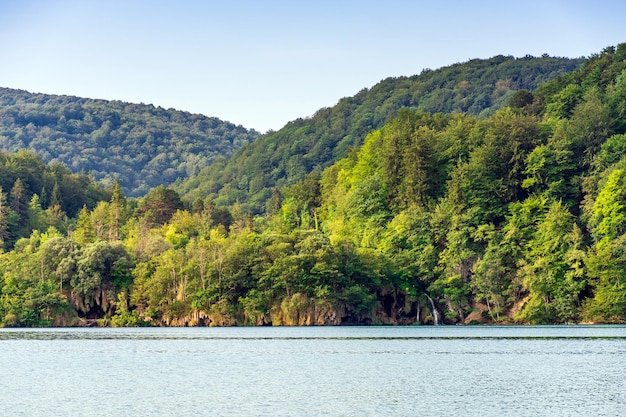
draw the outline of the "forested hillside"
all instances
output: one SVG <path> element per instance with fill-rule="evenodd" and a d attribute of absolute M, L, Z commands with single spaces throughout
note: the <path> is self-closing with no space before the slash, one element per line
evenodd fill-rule
<path fill-rule="evenodd" d="M 68 168 L 57 162 L 46 165 L 41 158 L 31 151 L 21 150 L 15 154 L 0 153 L 0 249 L 10 249 L 18 239 L 29 236 L 33 230 L 45 231 L 50 225 L 64 233 L 70 233 L 73 227 L 73 220 L 81 209 L 94 209 L 98 202 L 108 200 L 111 196 L 111 190 L 105 189 L 86 174 L 74 174 Z"/>
<path fill-rule="evenodd" d="M 521 89 L 510 97 L 509 105 L 481 118 L 465 114 L 430 113 L 408 108 L 401 110 L 345 156 L 319 174 L 315 172 L 273 194 L 266 214 L 256 217 L 238 202 L 228 208 L 217 206 L 210 197 L 186 207 L 175 190 L 160 185 L 137 202 L 126 198 L 116 184 L 94 208 L 84 207 L 62 232 L 49 213 L 34 209 L 41 226 L 0 254 L 0 326 L 82 325 L 258 325 L 520 323 L 626 322 L 626 43 L 588 58 L 579 69 L 538 86 L 532 93 Z M 0 199 L 16 206 L 16 193 L 4 191 Z"/>
<path fill-rule="evenodd" d="M 537 58 L 528 56 L 523 58 L 497 56 L 486 60 L 477 59 L 432 71 L 426 69 L 420 75 L 385 79 L 370 89 L 364 89 L 354 96 L 341 99 L 335 107 L 322 109 L 310 118 L 293 121 L 280 130 L 244 147 L 232 158 L 216 163 L 177 187 L 186 200 L 192 201 L 196 198 L 213 197 L 218 205 L 230 205 L 237 201 L 256 213 L 264 211 L 274 188 L 293 184 L 311 172 L 321 173 L 323 169 L 346 155 L 347 149 L 361 145 L 366 134 L 380 127 L 401 108 L 408 107 L 428 112 L 461 113 L 482 117 L 486 117 L 506 105 L 514 92 L 520 90 L 533 90 L 541 83 L 577 68 L 583 60 L 546 57 Z"/>
<path fill-rule="evenodd" d="M 129 196 L 144 196 L 151 188 L 196 174 L 216 158 L 229 156 L 239 147 L 256 139 L 260 133 L 214 118 L 173 110 L 167 110 L 149 105 L 30 93 L 19 90 L 0 88 L 0 151 L 15 152 L 21 149 L 32 149 L 47 162 L 61 162 L 76 173 L 85 172 L 91 174 L 95 180 L 110 185 L 115 177 L 119 177 L 122 187 Z"/>

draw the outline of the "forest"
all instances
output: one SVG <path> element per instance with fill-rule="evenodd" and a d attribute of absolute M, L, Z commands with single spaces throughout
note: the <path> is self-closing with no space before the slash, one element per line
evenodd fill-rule
<path fill-rule="evenodd" d="M 125 194 L 120 177 L 103 186 L 87 175 L 72 173 L 58 163 L 47 164 L 31 151 L 0 155 L 0 240 L 0 326 L 168 326 L 543 323 L 626 323 L 626 44 L 609 47 L 539 85 L 508 92 L 505 105 L 482 112 L 446 107 L 424 110 L 412 105 L 400 106 L 376 126 L 364 129 L 364 141 L 332 147 L 324 142 L 330 163 L 302 171 L 289 181 L 259 184 L 270 189 L 260 198 L 247 183 L 238 188 L 253 200 L 232 201 L 217 191 L 184 193 L 180 187 L 157 186 L 138 199 Z M 230 160 L 241 161 L 242 155 L 276 131 L 243 148 Z M 309 129 L 313 118 L 288 124 Z M 71 192 L 61 189 L 74 182 Z"/>
<path fill-rule="evenodd" d="M 175 187 L 184 200 L 191 202 L 197 198 L 211 197 L 218 205 L 231 205 L 237 201 L 246 209 L 256 214 L 264 213 L 274 188 L 292 185 L 311 172 L 321 173 L 324 169 L 345 156 L 349 149 L 361 146 L 368 132 L 379 128 L 402 108 L 411 108 L 432 113 L 462 113 L 483 118 L 506 106 L 511 96 L 518 90 L 533 90 L 540 84 L 577 68 L 584 60 L 551 57 L 547 56 L 514 58 L 510 56 L 498 56 L 488 59 L 477 59 L 434 70 L 424 70 L 421 74 L 409 77 L 387 78 L 369 89 L 363 89 L 354 96 L 341 99 L 335 106 L 318 110 L 312 117 L 294 120 L 278 131 L 267 134 L 257 140 L 238 149 L 232 158 L 220 158 L 196 175 L 180 180 Z"/>
<path fill-rule="evenodd" d="M 32 150 L 46 162 L 60 162 L 76 173 L 87 172 L 97 181 L 109 186 L 118 178 L 126 195 L 135 197 L 144 196 L 151 188 L 196 174 L 218 157 L 229 157 L 237 148 L 258 138 L 260 133 L 218 119 L 149 105 L 41 94 L 34 94 L 19 90 L 0 88 L 0 150 L 7 152 L 16 152 L 22 149 Z"/>

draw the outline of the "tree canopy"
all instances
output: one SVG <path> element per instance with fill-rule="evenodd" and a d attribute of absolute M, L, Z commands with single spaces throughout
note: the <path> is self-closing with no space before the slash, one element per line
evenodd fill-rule
<path fill-rule="evenodd" d="M 272 132 L 238 150 L 232 158 L 220 160 L 176 186 L 186 201 L 209 196 L 219 205 L 230 205 L 237 201 L 257 214 L 264 212 L 273 188 L 292 185 L 309 173 L 321 174 L 322 170 L 346 155 L 349 149 L 359 147 L 368 133 L 381 127 L 402 108 L 418 109 L 430 113 L 461 113 L 484 118 L 505 106 L 516 91 L 523 90 L 533 91 L 539 84 L 575 69 L 582 63 L 582 59 L 572 59 L 528 56 L 521 58 L 497 56 L 489 59 L 476 59 L 435 70 L 424 70 L 421 74 L 408 77 L 387 78 L 369 89 L 364 89 L 351 97 L 342 98 L 335 106 L 321 109 L 309 118 L 297 119 L 276 132 Z"/>
<path fill-rule="evenodd" d="M 199 172 L 217 158 L 230 156 L 237 148 L 258 138 L 259 133 L 216 118 L 148 105 L 65 96 L 34 94 L 19 90 L 0 88 L 0 150 L 7 152 L 16 152 L 21 149 L 30 149 L 40 156 L 44 162 L 60 162 L 76 173 L 84 172 L 108 186 L 117 177 L 128 196 L 142 196 L 157 185 L 168 185 L 180 178 L 186 178 Z"/>
<path fill-rule="evenodd" d="M 413 108 L 401 109 L 325 169 L 311 172 L 292 184 L 270 188 L 265 213 L 258 215 L 246 201 L 228 205 L 219 192 L 185 203 L 176 189 L 159 185 L 139 200 L 126 198 L 115 183 L 90 204 L 84 204 L 75 216 L 59 222 L 59 209 L 49 208 L 64 195 L 47 186 L 38 193 L 37 170 L 20 168 L 19 158 L 28 160 L 26 167 L 52 168 L 26 152 L 5 167 L 21 174 L 5 178 L 0 195 L 0 237 L 10 242 L 0 254 L 0 326 L 85 325 L 94 323 L 117 326 L 398 324 L 626 322 L 626 93 L 626 43 L 589 57 L 578 69 L 547 82 L 491 114 L 433 113 Z"/>

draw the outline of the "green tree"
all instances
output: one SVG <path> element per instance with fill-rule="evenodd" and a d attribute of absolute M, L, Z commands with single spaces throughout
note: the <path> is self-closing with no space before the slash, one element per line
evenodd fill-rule
<path fill-rule="evenodd" d="M 116 241 L 120 239 L 120 228 L 125 218 L 126 199 L 123 193 L 118 177 L 116 177 L 113 183 L 110 204 L 111 213 L 110 218 L 110 235 L 109 240 Z"/>
<path fill-rule="evenodd" d="M 626 235 L 621 235 L 614 240 L 603 239 L 594 246 L 585 260 L 589 271 L 589 277 L 593 290 L 593 297 L 586 299 L 584 306 L 584 317 L 587 320 L 596 322 L 625 323 L 626 317 Z"/>
<path fill-rule="evenodd" d="M 42 273 L 48 280 L 58 282 L 58 289 L 59 293 L 63 292 L 65 284 L 69 284 L 70 280 L 74 275 L 76 271 L 76 258 L 79 253 L 77 243 L 65 237 L 55 236 L 45 241 L 41 246 L 39 251 Z"/>
<path fill-rule="evenodd" d="M 533 323 L 570 322 L 577 320 L 580 310 L 580 296 L 586 284 L 584 274 L 579 271 L 582 254 L 582 238 L 580 229 L 574 224 L 574 218 L 561 202 L 553 202 L 550 207 L 544 220 L 539 224 L 533 237 L 528 243 L 528 250 L 525 261 L 521 270 L 524 286 L 528 291 L 529 297 L 520 312 L 516 315 L 516 319 Z"/>
<path fill-rule="evenodd" d="M 534 98 L 532 93 L 529 91 L 524 89 L 516 92 L 512 95 L 509 101 L 509 107 L 521 109 L 531 104 L 532 104 Z"/>
<path fill-rule="evenodd" d="M 488 313 L 492 320 L 499 321 L 503 319 L 511 302 L 512 283 L 514 282 L 517 269 L 517 260 L 515 254 L 515 243 L 500 230 L 495 229 L 494 225 L 484 225 L 476 230 L 474 234 L 476 240 L 487 244 L 482 256 L 479 256 L 473 268 L 470 283 L 476 301 L 483 302 L 487 305 Z"/>
<path fill-rule="evenodd" d="M 538 146 L 529 153 L 526 160 L 526 167 L 524 172 L 528 177 L 522 182 L 522 187 L 532 192 L 541 194 L 548 198 L 561 199 L 568 205 L 573 205 L 579 195 L 577 184 L 573 183 L 572 179 L 576 172 L 576 164 L 574 160 L 574 153 L 567 147 L 563 147 L 561 143 L 550 142 L 547 144 Z"/>
<path fill-rule="evenodd" d="M 6 195 L 3 191 L 0 185 L 0 249 L 5 247 L 5 243 L 9 236 L 9 220 L 8 222 L 9 210 L 10 210 L 7 204 L 7 199 Z"/>
<path fill-rule="evenodd" d="M 76 242 L 81 245 L 85 245 L 91 243 L 95 240 L 95 233 L 92 226 L 91 221 L 91 216 L 86 206 L 83 206 L 77 217 L 74 231 L 72 235 Z"/>
<path fill-rule="evenodd" d="M 435 230 L 435 236 L 436 242 L 441 248 L 438 253 L 439 257 L 436 269 L 437 277 L 428 289 L 431 294 L 435 294 L 447 305 L 445 314 L 448 319 L 454 321 L 461 321 L 465 319 L 466 312 L 469 307 L 470 281 L 471 273 L 478 256 L 478 247 L 472 237 L 474 227 L 470 224 L 471 214 L 462 211 L 452 205 L 450 201 L 443 200 L 436 208 L 431 219 L 431 224 Z"/>
<path fill-rule="evenodd" d="M 87 316 L 104 314 L 109 316 L 113 314 L 118 291 L 127 288 L 132 281 L 131 269 L 132 261 L 122 243 L 116 242 L 99 241 L 86 246 L 76 261 L 76 273 L 70 280 L 75 303 L 80 311 Z"/>
<path fill-rule="evenodd" d="M 401 212 L 390 221 L 380 242 L 378 248 L 390 261 L 397 277 L 397 285 L 415 302 L 420 294 L 426 292 L 427 288 L 436 278 L 436 270 L 438 259 L 438 254 L 435 247 L 431 225 L 431 219 L 432 213 L 419 206 L 413 206 Z"/>
<path fill-rule="evenodd" d="M 599 240 L 603 239 L 614 240 L 626 232 L 626 171 L 622 169 L 615 169 L 609 176 L 605 184 L 599 193 L 593 208 L 593 216 L 591 221 L 596 239 Z"/>
<path fill-rule="evenodd" d="M 57 206 L 61 207 L 62 205 L 62 198 L 60 189 L 58 181 L 55 180 L 50 199 L 49 207 L 50 206 L 52 207 Z"/>
<path fill-rule="evenodd" d="M 25 226 L 28 219 L 28 214 L 27 209 L 28 207 L 26 190 L 21 179 L 17 178 L 14 183 L 10 193 L 11 199 L 11 207 L 13 211 L 19 216 L 19 223 L 21 227 Z"/>
<path fill-rule="evenodd" d="M 28 216 L 28 228 L 31 230 L 38 230 L 42 231 L 47 229 L 47 221 L 44 210 L 42 209 L 39 198 L 38 194 L 33 194 L 31 199 L 27 210 Z"/>
<path fill-rule="evenodd" d="M 177 192 L 162 185 L 151 190 L 143 199 L 140 203 L 135 215 L 139 216 L 143 216 L 155 225 L 161 225 L 167 222 L 177 210 L 183 209 L 183 204 Z"/>
<path fill-rule="evenodd" d="M 601 189 L 593 207 L 593 215 L 591 219 L 591 224 L 595 243 L 588 255 L 589 274 L 594 293 L 593 298 L 587 300 L 585 307 L 585 315 L 587 319 L 595 321 L 622 322 L 626 319 L 626 308 L 624 307 L 626 299 L 626 258 L 625 254 L 626 210 L 626 171 L 622 169 L 614 169 L 610 174 Z"/>
<path fill-rule="evenodd" d="M 505 211 L 505 201 L 506 188 L 497 167 L 500 163 L 498 158 L 497 151 L 494 147 L 485 145 L 473 150 L 467 163 L 460 162 L 456 169 L 452 172 L 447 189 L 448 199 L 459 208 L 471 208 L 472 224 L 498 223 L 503 219 Z"/>

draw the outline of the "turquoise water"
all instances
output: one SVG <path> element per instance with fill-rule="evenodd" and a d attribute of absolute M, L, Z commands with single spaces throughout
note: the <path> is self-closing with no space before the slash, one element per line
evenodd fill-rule
<path fill-rule="evenodd" d="M 405 327 L 214 328 L 100 329 L 0 329 L 0 416 L 391 416 L 626 416 L 626 326 L 464 327 L 440 326 Z"/>

